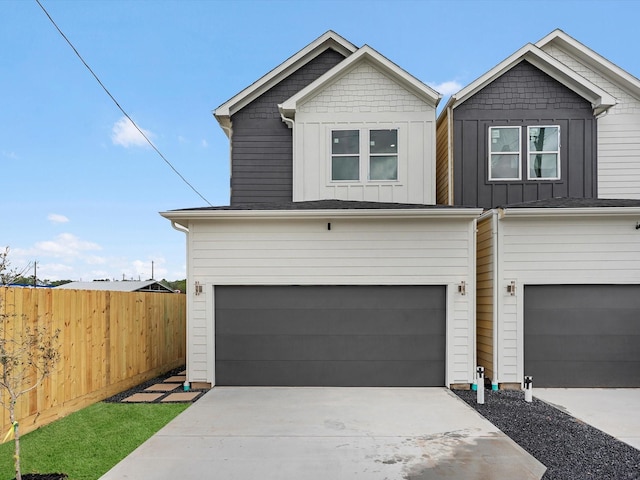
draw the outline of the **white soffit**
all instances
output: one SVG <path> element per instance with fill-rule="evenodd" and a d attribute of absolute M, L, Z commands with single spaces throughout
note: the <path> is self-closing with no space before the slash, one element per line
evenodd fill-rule
<path fill-rule="evenodd" d="M 293 116 L 298 104 L 304 103 L 307 99 L 311 98 L 357 66 L 361 62 L 368 61 L 376 68 L 419 98 L 435 108 L 443 96 L 433 89 L 414 77 L 366 44 L 350 56 L 293 96 L 288 99 L 279 106 L 280 112 L 289 118 Z"/>
<path fill-rule="evenodd" d="M 357 47 L 333 31 L 328 31 L 278 66 L 214 110 L 214 116 L 223 127 L 228 127 L 229 117 L 257 98 L 285 78 L 328 49 L 332 49 L 347 57 L 357 50 Z"/>
<path fill-rule="evenodd" d="M 604 90 L 578 74 L 562 63 L 532 44 L 527 44 L 483 75 L 467 86 L 452 96 L 446 107 L 455 108 L 516 65 L 525 60 L 590 102 L 596 114 L 601 113 L 616 104 L 616 99 Z"/>
<path fill-rule="evenodd" d="M 583 63 L 601 74 L 606 78 L 618 85 L 638 99 L 640 99 L 640 80 L 570 36 L 560 29 L 556 29 L 535 44 L 538 48 L 542 48 L 547 45 L 552 44 L 557 47 L 568 55 Z"/>

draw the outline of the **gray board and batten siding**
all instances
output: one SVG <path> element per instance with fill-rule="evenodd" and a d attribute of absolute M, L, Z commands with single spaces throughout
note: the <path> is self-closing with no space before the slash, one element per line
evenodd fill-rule
<path fill-rule="evenodd" d="M 589 102 L 526 61 L 522 61 L 454 109 L 453 113 L 454 119 L 454 205 L 473 205 L 485 208 L 490 208 L 500 205 L 559 197 L 595 198 L 597 194 L 596 133 L 596 120 Z M 527 180 L 526 126 L 540 126 L 559 125 L 561 138 L 561 178 L 557 180 Z M 488 152 L 489 130 L 490 126 L 522 126 L 522 147 L 521 152 L 522 180 L 488 180 Z"/>
<path fill-rule="evenodd" d="M 640 291 L 640 285 L 527 285 L 524 289 L 524 374 L 533 377 L 534 386 L 545 387 L 565 387 L 636 388 L 640 386 Z"/>
<path fill-rule="evenodd" d="M 215 354 L 216 384 L 231 386 L 443 386 L 445 381 L 446 335 L 446 286 L 399 286 L 215 286 Z"/>
<path fill-rule="evenodd" d="M 287 202 L 292 200 L 293 160 L 293 149 L 292 132 L 282 120 L 277 106 L 314 81 L 343 60 L 344 56 L 334 50 L 328 49 L 266 92 L 232 116 L 231 177 L 231 204 Z"/>

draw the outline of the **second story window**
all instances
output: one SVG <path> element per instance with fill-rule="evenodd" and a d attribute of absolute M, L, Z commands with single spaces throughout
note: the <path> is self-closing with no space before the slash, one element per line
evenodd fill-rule
<path fill-rule="evenodd" d="M 359 175 L 360 167 L 359 155 L 360 149 L 359 134 L 359 130 L 341 130 L 332 132 L 332 136 L 331 179 L 335 181 L 358 181 L 360 177 Z"/>
<path fill-rule="evenodd" d="M 398 181 L 398 129 L 370 130 L 362 130 L 335 130 L 331 132 L 331 180 L 357 182 L 363 178 L 371 182 L 386 181 Z"/>
<path fill-rule="evenodd" d="M 397 170 L 398 164 L 397 130 L 393 129 L 389 130 L 370 130 L 369 165 L 369 180 L 398 180 L 398 174 Z"/>
<path fill-rule="evenodd" d="M 528 126 L 528 178 L 531 180 L 554 180 L 560 178 L 560 128 L 557 126 Z"/>
<path fill-rule="evenodd" d="M 519 180 L 521 177 L 521 159 L 520 155 L 521 147 L 520 139 L 521 135 L 521 128 L 517 127 L 489 127 L 489 180 Z"/>
<path fill-rule="evenodd" d="M 549 180 L 557 180 L 561 178 L 560 163 L 560 126 L 555 126 L 534 125 L 525 127 L 515 126 L 503 126 L 489 127 L 489 158 L 488 181 L 517 181 L 523 179 L 523 169 L 526 173 L 526 180 L 530 181 Z M 527 145 L 524 152 L 523 145 Z"/>

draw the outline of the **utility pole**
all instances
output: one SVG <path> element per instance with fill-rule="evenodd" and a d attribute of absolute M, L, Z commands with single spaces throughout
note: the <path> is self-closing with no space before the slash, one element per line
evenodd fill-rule
<path fill-rule="evenodd" d="M 37 286 L 37 261 L 34 261 L 34 274 L 33 287 L 36 288 Z"/>
<path fill-rule="evenodd" d="M 152 263 L 151 278 L 151 280 L 154 280 L 154 261 L 150 262 Z"/>

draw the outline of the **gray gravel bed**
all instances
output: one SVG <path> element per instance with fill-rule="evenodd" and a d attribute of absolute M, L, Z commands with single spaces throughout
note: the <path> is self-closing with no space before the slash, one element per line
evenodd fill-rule
<path fill-rule="evenodd" d="M 169 371 L 164 374 L 137 385 L 103 400 L 104 402 L 113 403 L 117 403 L 121 402 L 126 398 L 136 393 L 145 393 L 146 388 L 159 383 L 163 383 L 166 379 L 177 375 L 186 369 L 182 366 Z M 146 401 L 142 403 L 161 403 L 163 396 L 153 401 Z M 205 392 L 209 389 L 191 389 L 191 392 Z M 203 395 L 199 395 L 194 401 L 200 398 Z M 191 401 L 184 403 L 193 403 Z"/>
<path fill-rule="evenodd" d="M 478 405 L 476 401 L 477 395 L 476 391 L 455 391 L 456 394 L 548 468 L 543 480 L 581 480 L 585 479 L 612 480 L 640 479 L 640 451 L 536 398 L 530 403 L 524 402 L 524 391 L 497 391 L 485 390 L 485 405 Z"/>

